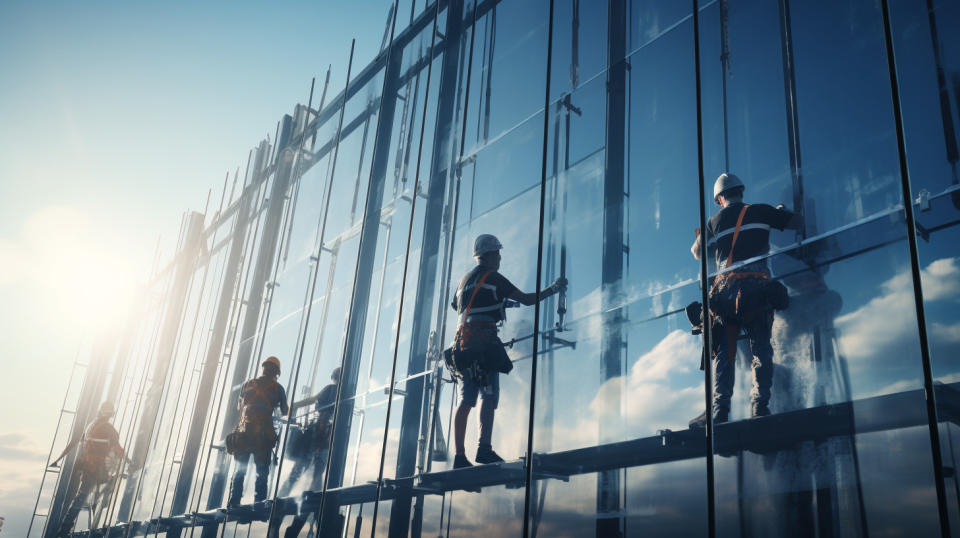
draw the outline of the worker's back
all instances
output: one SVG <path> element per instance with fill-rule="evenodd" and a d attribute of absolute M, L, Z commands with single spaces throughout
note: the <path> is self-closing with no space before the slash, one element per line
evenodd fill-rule
<path fill-rule="evenodd" d="M 270 420 L 274 410 L 279 407 L 283 411 L 286 406 L 286 396 L 283 388 L 273 377 L 261 376 L 244 384 L 241 394 L 243 423 L 266 421 Z"/>
<path fill-rule="evenodd" d="M 105 481 L 109 475 L 107 462 L 109 456 L 115 452 L 114 448 L 118 446 L 119 434 L 109 422 L 109 417 L 100 417 L 90 424 L 83 433 L 78 461 L 81 468 L 88 476 L 98 482 Z"/>
<path fill-rule="evenodd" d="M 717 268 L 724 268 L 728 257 L 733 263 L 766 254 L 769 250 L 770 227 L 781 230 L 785 228 L 792 217 L 792 213 L 766 204 L 750 204 L 744 213 L 744 202 L 734 202 L 723 208 L 711 217 L 708 224 L 708 248 L 714 251 Z M 741 212 L 743 216 L 733 256 L 729 256 L 734 235 Z"/>

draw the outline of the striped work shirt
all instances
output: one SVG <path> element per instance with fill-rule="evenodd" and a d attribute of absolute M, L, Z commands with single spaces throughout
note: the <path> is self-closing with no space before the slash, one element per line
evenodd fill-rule
<path fill-rule="evenodd" d="M 732 258 L 733 263 L 765 254 L 769 251 L 769 237 L 771 228 L 782 230 L 786 227 L 793 215 L 790 211 L 779 209 L 766 204 L 750 204 L 745 214 Z M 707 224 L 707 247 L 709 252 L 713 252 L 719 269 L 724 268 L 729 255 L 737 220 L 744 205 L 741 201 L 729 205 L 712 216 Z"/>

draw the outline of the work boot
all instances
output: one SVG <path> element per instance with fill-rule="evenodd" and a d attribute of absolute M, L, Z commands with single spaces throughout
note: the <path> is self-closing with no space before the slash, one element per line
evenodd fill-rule
<path fill-rule="evenodd" d="M 506 461 L 493 451 L 491 447 L 479 447 L 475 459 L 476 463 L 485 464 L 502 463 Z"/>
<path fill-rule="evenodd" d="M 752 403 L 752 417 L 758 417 L 769 416 L 771 413 L 769 407 L 767 403 L 757 402 Z"/>
<path fill-rule="evenodd" d="M 462 454 L 456 454 L 454 459 L 454 463 L 453 468 L 456 469 L 472 467 L 474 465 Z"/>

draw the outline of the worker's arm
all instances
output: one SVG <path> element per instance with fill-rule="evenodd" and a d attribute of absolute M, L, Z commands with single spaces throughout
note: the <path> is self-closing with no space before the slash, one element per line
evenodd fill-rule
<path fill-rule="evenodd" d="M 786 228 L 796 230 L 800 230 L 803 224 L 802 216 L 798 213 L 794 213 L 791 217 L 787 224 Z"/>
<path fill-rule="evenodd" d="M 81 436 L 76 436 L 70 440 L 66 446 L 63 451 L 58 457 L 58 458 L 51 463 L 50 466 L 56 466 L 76 445 L 80 440 Z"/>
<path fill-rule="evenodd" d="M 127 455 L 117 439 L 114 443 L 114 451 L 121 457 L 125 460 L 130 470 L 136 470 L 137 468 L 135 465 L 133 460 Z"/>
<path fill-rule="evenodd" d="M 289 413 L 289 409 L 287 399 L 284 388 L 280 385 L 280 400 L 279 404 L 280 410 L 283 415 L 287 415 Z"/>
<path fill-rule="evenodd" d="M 545 299 L 557 293 L 567 285 L 567 279 L 563 277 L 560 277 L 552 284 L 540 292 L 539 296 L 541 300 Z M 526 306 L 532 305 L 536 303 L 538 295 L 537 293 L 526 293 L 519 290 L 516 290 L 508 297 Z"/>
<path fill-rule="evenodd" d="M 780 204 L 775 207 L 775 214 L 770 216 L 771 225 L 781 230 L 787 229 L 800 230 L 803 225 L 803 220 L 802 215 L 798 212 L 793 212 L 785 208 L 784 204 Z"/>
<path fill-rule="evenodd" d="M 701 236 L 700 229 L 698 228 L 695 230 L 696 236 L 695 240 L 690 249 L 693 256 L 697 261 L 701 259 L 700 255 L 701 245 Z"/>

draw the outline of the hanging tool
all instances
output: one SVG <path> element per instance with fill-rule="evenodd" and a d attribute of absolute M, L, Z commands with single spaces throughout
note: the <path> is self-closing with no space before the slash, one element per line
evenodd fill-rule
<path fill-rule="evenodd" d="M 562 204 L 560 218 L 560 257 L 559 278 L 566 280 L 567 252 L 567 232 L 566 219 L 568 200 L 568 190 L 566 186 L 566 172 L 569 168 L 570 162 L 570 118 L 571 112 L 582 117 L 582 110 L 572 104 L 570 94 L 566 94 L 562 100 L 562 105 L 565 111 L 565 137 L 564 160 L 564 173 L 558 176 L 564 181 L 560 186 L 562 193 Z M 567 287 L 563 286 L 558 293 L 557 306 L 557 320 L 555 326 L 557 333 L 567 330 L 564 323 L 567 310 Z"/>

